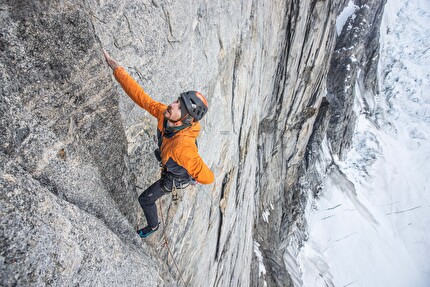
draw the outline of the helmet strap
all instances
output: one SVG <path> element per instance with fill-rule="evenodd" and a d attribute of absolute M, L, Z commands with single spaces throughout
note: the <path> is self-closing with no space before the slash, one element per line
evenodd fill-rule
<path fill-rule="evenodd" d="M 191 115 L 188 114 L 188 112 L 185 116 L 178 120 L 174 121 L 173 121 L 169 119 L 168 121 L 175 124 L 179 122 L 181 122 L 185 125 L 189 123 L 183 123 L 183 120 L 187 118 L 187 117 Z M 192 121 L 188 124 L 190 124 L 194 122 L 194 118 L 192 116 L 191 119 L 192 117 Z"/>

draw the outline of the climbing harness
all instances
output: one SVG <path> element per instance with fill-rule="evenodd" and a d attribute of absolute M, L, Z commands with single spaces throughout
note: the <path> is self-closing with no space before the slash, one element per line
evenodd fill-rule
<path fill-rule="evenodd" d="M 196 181 L 191 178 L 177 178 L 172 174 L 166 171 L 166 167 L 162 165 L 161 170 L 161 185 L 164 191 L 167 192 L 171 192 L 173 201 L 177 201 L 178 199 L 178 190 L 180 189 L 184 189 L 190 185 L 194 185 Z"/>

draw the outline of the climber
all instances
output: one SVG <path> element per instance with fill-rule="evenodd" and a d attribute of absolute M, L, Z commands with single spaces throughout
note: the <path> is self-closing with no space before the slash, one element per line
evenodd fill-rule
<path fill-rule="evenodd" d="M 190 91 L 181 94 L 177 100 L 167 106 L 152 99 L 123 68 L 107 52 L 103 50 L 104 55 L 107 63 L 112 69 L 115 77 L 129 97 L 137 104 L 148 112 L 158 120 L 157 133 L 159 148 L 154 152 L 162 167 L 161 178 L 154 183 L 141 194 L 138 199 L 147 221 L 147 226 L 137 231 L 140 237 L 146 237 L 157 230 L 159 226 L 157 211 L 155 200 L 175 189 L 180 189 L 197 182 L 208 185 L 214 181 L 214 174 L 206 165 L 198 154 L 196 139 L 200 130 L 200 121 L 208 110 L 208 104 L 206 99 L 200 92 Z"/>

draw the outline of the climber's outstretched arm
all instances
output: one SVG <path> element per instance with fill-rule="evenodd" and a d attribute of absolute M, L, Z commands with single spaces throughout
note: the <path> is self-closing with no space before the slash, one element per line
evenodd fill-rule
<path fill-rule="evenodd" d="M 107 52 L 103 50 L 104 55 L 107 63 L 111 67 L 114 72 L 114 75 L 116 79 L 121 85 L 124 90 L 135 103 L 146 110 L 152 115 L 158 119 L 163 116 L 164 112 L 167 108 L 167 106 L 157 101 L 153 100 L 133 78 L 126 72 L 124 68 L 120 66 L 118 62 L 111 57 Z"/>

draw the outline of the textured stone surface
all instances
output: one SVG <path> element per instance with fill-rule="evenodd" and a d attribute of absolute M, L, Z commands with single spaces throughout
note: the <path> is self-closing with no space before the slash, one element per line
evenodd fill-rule
<path fill-rule="evenodd" d="M 295 255 L 306 235 L 302 214 L 308 190 L 318 191 L 318 171 L 310 152 L 318 152 L 318 145 L 329 129 L 336 154 L 347 147 L 348 139 L 342 136 L 343 122 L 330 120 L 335 111 L 349 113 L 351 102 L 333 110 L 333 96 L 337 92 L 329 89 L 337 78 L 336 63 L 343 61 L 337 56 L 331 61 L 332 50 L 347 41 L 345 32 L 336 44 L 335 20 L 346 1 L 232 1 L 226 2 L 200 1 L 115 1 L 111 0 L 59 1 L 1 1 L 0 8 L 0 85 L 1 235 L 1 284 L 6 285 L 33 286 L 178 286 L 286 286 L 299 283 Z M 102 57 L 101 48 L 108 50 L 155 99 L 169 104 L 181 91 L 195 89 L 207 96 L 211 109 L 202 123 L 203 131 L 199 140 L 200 154 L 217 175 L 214 185 L 193 187 L 179 192 L 180 201 L 174 203 L 168 195 L 159 202 L 162 229 L 146 240 L 139 239 L 134 230 L 146 223 L 137 201 L 138 194 L 158 177 L 158 166 L 153 156 L 155 145 L 155 121 L 129 99 L 114 80 Z M 259 273 L 259 261 L 254 252 L 254 242 L 259 243 L 266 274 Z M 360 48 L 364 59 L 370 57 L 364 48 L 367 42 L 363 40 Z M 365 77 L 363 83 L 370 87 L 371 77 Z M 371 14 L 377 26 L 378 12 Z M 265 220 L 262 213 L 270 211 L 269 219 Z"/>
<path fill-rule="evenodd" d="M 362 100 L 366 108 L 358 112 L 367 114 L 371 113 L 369 106 L 373 104 L 367 101 L 374 101 L 374 95 L 378 95 L 378 90 L 376 76 L 376 72 L 379 55 L 379 32 L 382 12 L 386 1 L 360 1 L 354 14 L 347 22 L 337 40 L 335 50 L 330 65 L 329 76 L 327 80 L 327 95 L 331 107 L 332 115 L 328 132 L 328 136 L 329 140 L 332 144 L 333 153 L 342 158 L 350 146 L 353 133 L 355 128 L 356 118 L 354 107 L 354 103 L 356 98 L 356 89 L 360 91 L 363 96 Z M 367 94 L 370 98 L 366 99 Z"/>
<path fill-rule="evenodd" d="M 286 268 L 285 257 L 289 243 L 297 250 L 298 245 L 304 238 L 295 239 L 292 235 L 295 230 L 304 230 L 304 224 L 301 218 L 305 201 L 303 192 L 296 186 L 305 152 L 322 99 L 325 94 L 325 78 L 327 73 L 329 61 L 334 44 L 335 36 L 334 24 L 340 5 L 333 2 L 311 1 L 306 2 L 291 1 L 286 14 L 286 21 L 284 47 L 275 75 L 276 76 L 273 95 L 267 102 L 263 109 L 264 115 L 260 122 L 259 133 L 259 164 L 258 173 L 259 211 L 255 239 L 260 243 L 262 252 L 265 258 L 264 262 L 270 271 L 265 278 L 269 286 L 281 286 L 287 282 L 292 285 L 299 267 L 293 263 Z M 265 222 L 261 215 L 265 211 L 270 212 L 269 221 Z M 257 277 L 255 273 L 253 282 L 258 282 Z M 261 281 L 255 286 L 263 286 Z"/>
<path fill-rule="evenodd" d="M 55 2 L 14 1 L 9 4 L 1 3 L 2 83 L 1 88 L 1 186 L 1 203 L 2 281 L 5 285 L 34 286 L 48 285 L 63 286 L 77 285 L 94 286 L 116 285 L 115 282 L 127 282 L 131 287 L 141 275 L 149 277 L 148 286 L 154 286 L 159 279 L 155 261 L 146 261 L 145 257 L 149 257 L 148 247 L 138 239 L 133 230 L 137 225 L 138 205 L 135 200 L 137 194 L 133 184 L 133 175 L 129 172 L 126 137 L 119 110 L 118 101 L 110 75 L 100 56 L 100 48 L 89 17 L 86 13 Z"/>

